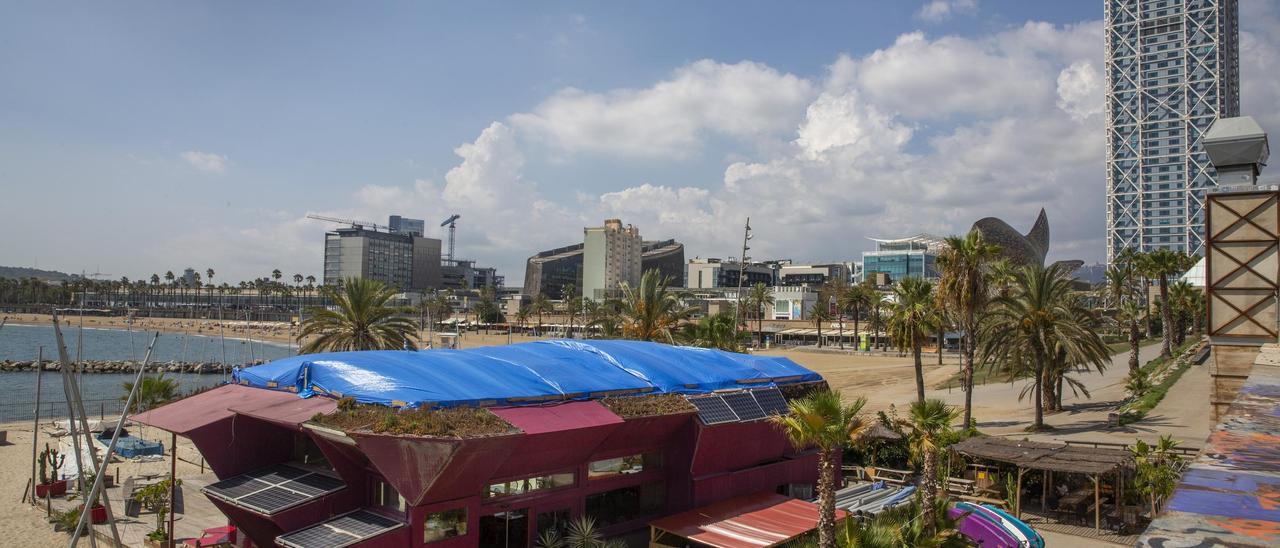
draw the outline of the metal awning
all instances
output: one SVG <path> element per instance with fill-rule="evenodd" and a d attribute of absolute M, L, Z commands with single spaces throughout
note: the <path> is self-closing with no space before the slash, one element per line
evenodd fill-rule
<path fill-rule="evenodd" d="M 231 417 L 237 413 L 294 428 L 317 413 L 327 413 L 336 409 L 336 401 L 326 397 L 300 398 L 297 394 L 236 385 L 225 385 L 131 416 L 131 420 L 180 435 L 186 435 L 200 428 Z"/>
<path fill-rule="evenodd" d="M 650 522 L 652 540 L 656 540 L 665 535 L 673 535 L 708 546 L 719 548 L 752 548 L 776 546 L 796 538 L 816 528 L 819 516 L 818 507 L 812 503 L 768 492 L 763 492 L 734 498 Z M 836 520 L 840 521 L 848 516 L 847 511 L 837 510 Z"/>

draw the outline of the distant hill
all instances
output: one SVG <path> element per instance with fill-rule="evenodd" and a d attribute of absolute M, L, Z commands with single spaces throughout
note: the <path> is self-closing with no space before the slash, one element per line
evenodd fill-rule
<path fill-rule="evenodd" d="M 25 267 L 18 267 L 0 266 L 0 278 L 11 278 L 15 279 L 36 278 L 48 281 L 69 281 L 80 276 L 56 271 L 51 271 Z"/>

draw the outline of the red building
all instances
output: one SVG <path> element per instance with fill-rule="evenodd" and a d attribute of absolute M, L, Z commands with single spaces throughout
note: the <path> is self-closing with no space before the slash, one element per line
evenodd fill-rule
<path fill-rule="evenodd" d="M 562 526 L 576 516 L 591 516 L 607 535 L 643 528 L 650 520 L 734 497 L 763 492 L 809 498 L 817 475 L 816 453 L 795 450 L 766 417 L 785 410 L 784 396 L 822 385 L 821 377 L 785 359 L 622 341 L 572 342 L 560 341 L 460 351 L 336 353 L 296 357 L 236 373 L 237 383 L 213 389 L 136 416 L 135 420 L 190 438 L 221 481 L 204 491 L 253 546 L 338 546 L 532 546 L 541 531 Z M 446 435 L 407 434 L 393 416 L 358 424 L 311 419 L 316 415 L 342 414 L 336 396 L 371 403 L 393 402 L 409 410 L 397 415 L 429 422 L 460 406 L 479 406 L 498 418 L 499 430 Z"/>

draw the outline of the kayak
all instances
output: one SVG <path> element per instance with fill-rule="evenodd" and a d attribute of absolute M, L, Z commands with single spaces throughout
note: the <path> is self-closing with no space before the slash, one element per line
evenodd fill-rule
<path fill-rule="evenodd" d="M 1044 548 L 1045 544 L 1043 537 L 1033 528 L 1026 523 L 997 507 L 983 503 L 982 507 L 1001 517 L 1004 523 L 1011 525 L 1021 531 L 1028 540 L 1030 548 Z"/>
<path fill-rule="evenodd" d="M 957 507 L 953 507 L 947 511 L 949 517 L 958 521 L 958 531 L 975 544 L 984 548 L 1020 548 L 1020 543 L 1016 538 L 1000 525 Z"/>
<path fill-rule="evenodd" d="M 990 522 L 1003 529 L 1013 537 L 1019 547 L 1028 548 L 1034 546 L 1031 539 L 1038 536 L 1032 530 L 1019 520 L 1013 518 L 1007 519 L 1002 515 L 993 511 L 987 507 L 967 502 L 958 502 L 956 507 L 965 512 L 969 512 L 973 516 Z M 1010 520 L 1017 521 L 1017 526 Z M 1027 535 L 1027 531 L 1031 531 L 1031 535 Z"/>

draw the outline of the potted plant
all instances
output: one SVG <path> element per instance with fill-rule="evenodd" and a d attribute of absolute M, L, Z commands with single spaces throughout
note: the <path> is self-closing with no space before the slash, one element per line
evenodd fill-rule
<path fill-rule="evenodd" d="M 156 517 L 156 528 L 147 534 L 144 544 L 150 548 L 160 548 L 165 547 L 169 539 L 164 526 L 166 516 L 170 510 L 170 480 L 166 480 L 146 486 L 135 493 L 134 497 L 144 508 L 155 513 Z M 181 480 L 177 480 L 175 486 L 181 486 Z"/>
<path fill-rule="evenodd" d="M 51 466 L 55 472 L 60 469 L 65 461 L 65 455 L 60 455 L 58 451 L 50 448 L 47 443 L 45 448 L 39 455 L 39 473 L 40 483 L 35 486 L 35 493 L 38 498 L 44 498 L 66 494 L 67 484 L 66 480 L 57 480 L 49 471 Z"/>

